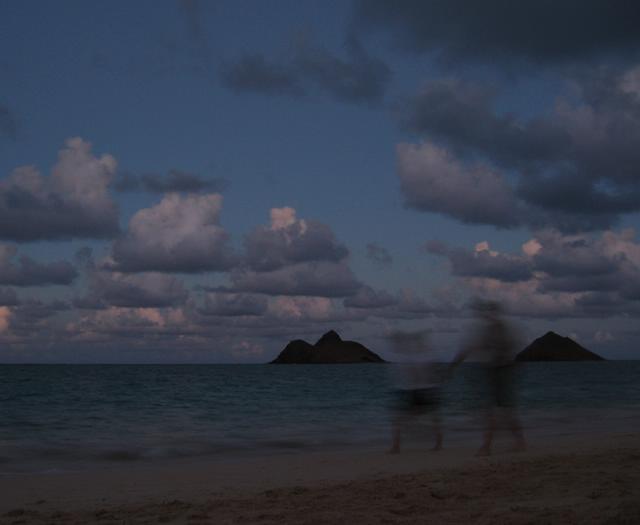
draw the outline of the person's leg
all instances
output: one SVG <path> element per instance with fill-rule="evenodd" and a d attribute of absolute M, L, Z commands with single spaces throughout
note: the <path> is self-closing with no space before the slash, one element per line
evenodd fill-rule
<path fill-rule="evenodd" d="M 401 437 L 401 433 L 399 417 L 395 417 L 392 428 L 392 444 L 390 450 L 389 448 L 389 453 L 396 454 L 400 452 Z"/>
<path fill-rule="evenodd" d="M 432 450 L 437 451 L 442 449 L 443 440 L 443 436 L 441 420 L 440 415 L 437 410 L 432 413 L 432 419 L 435 437 L 435 444 Z"/>
<path fill-rule="evenodd" d="M 491 450 L 493 438 L 495 431 L 496 424 L 495 409 L 488 409 L 486 415 L 485 430 L 483 438 L 483 443 L 479 450 L 477 451 L 476 456 L 487 456 L 491 454 Z"/>
<path fill-rule="evenodd" d="M 522 426 L 518 417 L 514 409 L 510 407 L 507 411 L 508 424 L 514 438 L 515 442 L 514 451 L 524 451 L 526 448 L 526 443 L 523 432 Z"/>

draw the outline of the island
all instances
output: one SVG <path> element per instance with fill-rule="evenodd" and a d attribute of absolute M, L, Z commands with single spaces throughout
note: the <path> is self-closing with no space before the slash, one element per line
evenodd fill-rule
<path fill-rule="evenodd" d="M 516 356 L 516 361 L 590 361 L 603 361 L 604 358 L 588 350 L 570 338 L 561 336 L 552 331 L 550 331 L 543 336 L 536 339 Z"/>
<path fill-rule="evenodd" d="M 301 339 L 290 341 L 271 364 L 342 364 L 365 363 L 385 363 L 386 361 L 360 343 L 341 339 L 337 332 L 331 330 L 326 333 L 313 345 Z"/>

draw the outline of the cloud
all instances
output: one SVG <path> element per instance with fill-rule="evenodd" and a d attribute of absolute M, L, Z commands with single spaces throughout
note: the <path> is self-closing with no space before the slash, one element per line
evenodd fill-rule
<path fill-rule="evenodd" d="M 224 85 L 236 92 L 249 92 L 271 95 L 303 96 L 315 90 L 342 102 L 374 105 L 382 100 L 391 77 L 391 73 L 385 62 L 370 56 L 357 39 L 349 37 L 345 43 L 346 58 L 338 57 L 324 48 L 303 43 L 297 45 L 292 59 L 283 63 L 268 60 L 263 54 L 257 53 L 247 54 L 234 62 L 227 61 L 221 69 L 221 80 Z"/>
<path fill-rule="evenodd" d="M 386 248 L 381 246 L 376 243 L 368 243 L 366 246 L 366 254 L 367 258 L 376 264 L 384 267 L 388 267 L 392 265 L 393 259 L 391 255 Z"/>
<path fill-rule="evenodd" d="M 19 300 L 16 293 L 14 289 L 4 287 L 0 287 L 0 306 L 15 306 L 19 304 Z"/>
<path fill-rule="evenodd" d="M 146 174 L 139 176 L 128 173 L 121 174 L 117 179 L 114 185 L 115 190 L 121 192 L 136 192 L 141 191 L 160 194 L 176 192 L 196 193 L 207 192 L 219 192 L 226 188 L 228 183 L 225 179 L 217 178 L 212 179 L 204 178 L 194 174 L 174 169 L 163 175 Z"/>
<path fill-rule="evenodd" d="M 490 250 L 487 242 L 479 243 L 473 251 L 466 250 L 461 248 L 453 248 L 439 241 L 430 241 L 425 245 L 426 250 L 430 253 L 446 257 L 451 265 L 452 275 L 459 277 L 483 277 L 496 279 L 509 282 L 527 280 L 532 277 L 532 263 L 528 258 L 523 256 L 500 253 Z"/>
<path fill-rule="evenodd" d="M 397 146 L 398 174 L 406 206 L 423 211 L 439 213 L 467 223 L 491 224 L 502 227 L 512 227 L 518 224 L 518 208 L 514 194 L 506 179 L 499 173 L 486 166 L 479 164 L 468 167 L 456 159 L 445 149 L 429 142 L 424 142 L 418 145 L 402 143 Z"/>
<path fill-rule="evenodd" d="M 336 240 L 335 236 L 329 227 L 319 222 L 298 218 L 295 209 L 288 207 L 270 209 L 270 224 L 266 226 L 259 226 L 245 237 L 245 253 L 241 265 L 229 274 L 235 291 L 261 293 L 271 295 L 341 297 L 352 295 L 361 285 L 356 279 L 346 261 L 348 254 L 347 248 Z"/>
<path fill-rule="evenodd" d="M 111 306 L 131 308 L 158 308 L 178 306 L 184 304 L 189 294 L 181 281 L 173 276 L 157 273 L 124 274 L 94 269 L 88 274 L 88 293 L 84 296 L 78 298 L 73 302 L 77 308 L 90 309 L 103 309 Z"/>
<path fill-rule="evenodd" d="M 347 264 L 343 262 L 337 263 L 325 261 L 313 261 L 294 264 L 270 271 L 257 272 L 248 270 L 232 271 L 230 275 L 235 290 L 245 292 L 260 293 L 270 295 L 311 296 L 326 297 L 342 297 L 354 294 L 361 285 L 357 280 Z"/>
<path fill-rule="evenodd" d="M 335 56 L 324 49 L 315 47 L 303 46 L 296 57 L 296 64 L 301 74 L 320 89 L 339 101 L 355 103 L 376 103 L 384 97 L 386 87 L 391 77 L 390 71 L 386 64 L 379 59 L 371 57 L 355 38 L 348 38 L 345 46 L 347 53 L 348 59 L 344 60 Z"/>
<path fill-rule="evenodd" d="M 0 181 L 0 238 L 18 241 L 50 240 L 76 238 L 110 238 L 119 232 L 118 210 L 109 193 L 109 186 L 115 174 L 117 165 L 115 158 L 109 155 L 95 157 L 91 150 L 91 144 L 78 137 L 67 140 L 65 148 L 61 150 L 50 177 L 43 177 L 32 165 L 18 168 L 8 177 Z"/>
<path fill-rule="evenodd" d="M 138 308 L 113 306 L 105 309 L 87 312 L 79 318 L 68 323 L 66 327 L 66 332 L 71 335 L 71 340 L 88 343 L 119 341 L 126 340 L 130 347 L 134 345 L 143 347 L 155 346 L 162 342 L 175 346 L 177 336 L 190 333 L 190 328 L 182 308 L 164 308 L 144 307 Z"/>
<path fill-rule="evenodd" d="M 629 228 L 620 232 L 606 231 L 600 235 L 586 234 L 565 234 L 552 230 L 538 232 L 522 246 L 522 252 L 518 254 L 501 253 L 491 250 L 486 242 L 474 251 L 449 248 L 441 243 L 430 243 L 430 251 L 447 257 L 451 264 L 453 274 L 461 278 L 471 292 L 480 296 L 503 302 L 510 312 L 518 315 L 544 317 L 595 317 L 619 315 L 634 316 L 640 314 L 640 245 L 635 239 L 635 232 Z"/>
<path fill-rule="evenodd" d="M 17 251 L 17 247 L 0 243 L 0 285 L 27 286 L 40 286 L 53 284 L 64 285 L 68 285 L 72 283 L 78 275 L 76 270 L 73 265 L 65 261 L 60 261 L 48 263 L 40 263 L 27 256 L 20 256 L 16 261 Z"/>
<path fill-rule="evenodd" d="M 618 70 L 607 68 L 573 75 L 571 96 L 560 96 L 553 107 L 538 117 L 528 119 L 499 113 L 494 107 L 497 95 L 494 90 L 466 82 L 451 80 L 432 81 L 404 107 L 401 118 L 404 127 L 425 137 L 421 146 L 398 145 L 398 171 L 407 205 L 421 210 L 442 213 L 463 222 L 489 224 L 504 227 L 526 225 L 537 230 L 552 227 L 568 233 L 606 229 L 616 225 L 622 215 L 640 211 L 640 180 L 637 175 L 637 167 L 640 163 L 640 98 L 635 81 L 637 68 Z M 480 197 L 469 203 L 469 194 L 476 195 L 472 188 L 480 188 Z M 485 198 L 489 205 L 487 212 L 476 209 Z M 462 200 L 456 203 L 452 194 L 461 191 Z M 491 195 L 497 197 L 495 204 L 486 198 Z"/>
<path fill-rule="evenodd" d="M 261 272 L 277 270 L 287 265 L 315 261 L 339 262 L 348 256 L 348 249 L 336 240 L 335 236 L 329 227 L 319 222 L 297 218 L 295 209 L 288 207 L 271 209 L 270 214 L 271 221 L 269 226 L 259 226 L 247 235 L 245 239 L 245 264 L 252 270 Z"/>
<path fill-rule="evenodd" d="M 55 338 L 57 323 L 59 319 L 58 314 L 69 310 L 69 304 L 64 301 L 57 300 L 46 302 L 36 299 L 27 299 L 14 306 L 9 308 L 10 313 L 8 329 L 4 333 L 4 342 L 26 343 L 26 346 L 21 346 L 21 350 L 29 350 L 28 344 L 39 345 L 47 344 Z"/>
<path fill-rule="evenodd" d="M 490 86 L 448 78 L 432 80 L 425 84 L 417 96 L 410 98 L 402 107 L 400 114 L 402 127 L 409 131 L 425 135 L 431 140 L 442 141 L 458 155 L 474 154 L 487 157 L 505 167 L 516 168 L 540 161 L 550 161 L 563 158 L 562 151 L 570 146 L 570 136 L 562 126 L 539 118 L 523 123 L 512 114 L 498 114 L 495 108 L 498 91 Z"/>
<path fill-rule="evenodd" d="M 360 316 L 361 320 L 368 317 L 396 320 L 408 320 L 423 319 L 436 316 L 458 317 L 460 308 L 452 300 L 451 294 L 436 290 L 430 292 L 431 298 L 429 302 L 414 291 L 409 289 L 401 289 L 396 294 L 391 294 L 385 291 L 377 291 L 366 285 L 362 285 L 353 296 L 348 297 L 343 300 L 343 305 L 350 314 Z"/>
<path fill-rule="evenodd" d="M 399 3 L 386 0 L 361 0 L 356 3 L 355 25 L 363 30 L 379 29 L 388 31 L 399 45 L 414 52 L 434 54 L 447 63 L 471 62 L 498 63 L 523 61 L 538 64 L 554 64 L 585 60 L 607 56 L 636 58 L 640 49 L 640 37 L 636 29 L 640 24 L 640 9 L 635 2 L 611 2 L 604 0 L 567 1 L 562 3 L 527 0 L 514 3 L 495 1 L 478 3 L 473 0 L 459 0 L 454 2 L 439 0 L 410 0 Z"/>
<path fill-rule="evenodd" d="M 17 137 L 17 126 L 15 118 L 12 113 L 6 105 L 0 104 L 0 138 L 4 137 L 13 141 L 15 141 Z"/>
<path fill-rule="evenodd" d="M 250 316 L 260 316 L 267 312 L 267 300 L 264 296 L 251 294 L 218 292 L 206 293 L 204 299 L 204 305 L 198 310 L 201 314 L 227 317 Z"/>
<path fill-rule="evenodd" d="M 324 297 L 292 297 L 280 296 L 272 299 L 269 304 L 269 314 L 276 318 L 288 321 L 295 320 L 309 320 L 322 321 L 336 318 L 334 309 L 331 299 Z"/>
<path fill-rule="evenodd" d="M 131 219 L 127 230 L 123 236 L 114 242 L 112 250 L 113 262 L 106 267 L 122 272 L 141 272 L 148 271 L 198 273 L 208 271 L 223 271 L 231 266 L 232 258 L 228 242 L 228 235 L 219 223 L 219 217 L 222 206 L 222 197 L 218 194 L 207 194 L 203 195 L 170 193 L 164 196 L 161 202 L 152 207 L 139 210 Z"/>
<path fill-rule="evenodd" d="M 377 291 L 370 287 L 365 285 L 360 288 L 355 295 L 345 298 L 343 303 L 346 308 L 360 308 L 365 309 L 382 308 L 394 305 L 398 303 L 398 300 L 390 294 L 384 291 Z"/>
<path fill-rule="evenodd" d="M 220 73 L 222 85 L 237 93 L 255 93 L 267 95 L 302 96 L 306 94 L 306 90 L 302 87 L 299 74 L 293 66 L 271 62 L 263 55 L 259 53 L 245 55 L 235 62 L 228 62 L 222 65 Z"/>

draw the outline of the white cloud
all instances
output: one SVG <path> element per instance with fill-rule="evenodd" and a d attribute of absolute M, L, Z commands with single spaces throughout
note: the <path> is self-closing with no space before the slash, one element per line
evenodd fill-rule
<path fill-rule="evenodd" d="M 334 234 L 329 227 L 321 223 L 297 218 L 295 209 L 288 207 L 270 209 L 270 225 L 258 227 L 248 234 L 245 240 L 246 255 L 245 262 L 250 269 L 260 272 L 276 270 L 292 264 L 314 261 L 327 261 L 338 262 L 345 258 L 348 254 L 346 247 L 337 241 Z"/>
<path fill-rule="evenodd" d="M 534 238 L 532 238 L 522 245 L 522 250 L 525 255 L 532 257 L 538 254 L 542 248 L 542 246 L 538 240 Z"/>
<path fill-rule="evenodd" d="M 491 224 L 499 226 L 512 226 L 518 222 L 516 201 L 511 188 L 503 176 L 486 166 L 478 165 L 467 167 L 457 160 L 445 149 L 429 142 L 424 142 L 418 145 L 402 143 L 397 146 L 398 175 L 401 182 L 401 187 L 407 206 L 424 211 L 439 213 L 465 222 Z"/>
<path fill-rule="evenodd" d="M 157 205 L 138 211 L 131 219 L 126 234 L 114 243 L 112 254 L 115 270 L 126 272 L 152 271 L 196 273 L 207 271 L 221 271 L 230 268 L 232 258 L 228 244 L 228 235 L 218 222 L 222 205 L 222 196 L 218 194 L 199 195 L 191 194 L 183 196 L 177 193 L 169 193 Z"/>
<path fill-rule="evenodd" d="M 67 139 L 66 147 L 61 150 L 50 177 L 43 177 L 33 165 L 18 168 L 7 178 L 0 182 L 0 238 L 22 241 L 69 238 L 102 238 L 112 236 L 118 232 L 118 210 L 110 195 L 109 187 L 115 176 L 117 165 L 115 158 L 111 155 L 93 156 L 91 144 L 80 138 Z"/>

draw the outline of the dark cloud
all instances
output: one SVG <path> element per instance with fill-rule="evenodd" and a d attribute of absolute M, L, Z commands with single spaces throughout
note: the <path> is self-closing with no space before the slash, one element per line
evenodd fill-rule
<path fill-rule="evenodd" d="M 93 270 L 88 274 L 88 291 L 86 295 L 78 298 L 74 301 L 74 307 L 88 309 L 101 309 L 111 306 L 137 308 L 157 308 L 177 306 L 185 303 L 188 293 L 181 280 L 169 275 L 157 273 L 146 273 L 131 275 L 105 271 Z"/>
<path fill-rule="evenodd" d="M 387 267 L 392 265 L 393 259 L 391 255 L 386 248 L 381 246 L 376 243 L 368 243 L 366 246 L 366 255 L 368 259 L 381 266 Z"/>
<path fill-rule="evenodd" d="M 204 298 L 204 304 L 198 311 L 204 315 L 209 315 L 229 317 L 248 316 L 259 316 L 265 314 L 267 310 L 267 300 L 264 296 L 251 294 L 241 294 L 233 293 L 215 292 L 213 293 L 207 293 Z"/>
<path fill-rule="evenodd" d="M 16 308 L 12 309 L 12 312 L 16 318 L 24 320 L 26 322 L 46 319 L 56 315 L 60 312 L 68 311 L 70 309 L 70 305 L 66 301 L 57 300 L 46 302 L 36 299 L 30 299 L 21 302 Z"/>
<path fill-rule="evenodd" d="M 259 226 L 245 237 L 245 264 L 252 270 L 260 272 L 277 270 L 287 265 L 312 261 L 324 261 L 337 262 L 347 257 L 348 251 L 346 247 L 337 241 L 334 234 L 329 227 L 319 222 L 296 218 L 296 211 L 292 208 L 284 207 L 271 209 L 271 224 L 267 226 Z"/>
<path fill-rule="evenodd" d="M 353 296 L 348 297 L 343 300 L 343 304 L 349 313 L 356 313 L 364 317 L 372 317 L 397 320 L 408 320 L 423 319 L 436 315 L 442 315 L 453 316 L 457 315 L 456 308 L 441 301 L 437 304 L 432 304 L 410 290 L 401 290 L 396 294 L 392 295 L 384 291 L 377 291 L 368 286 L 362 285 Z"/>
<path fill-rule="evenodd" d="M 525 225 L 538 229 L 552 227 L 568 232 L 586 231 L 611 227 L 617 223 L 623 214 L 640 211 L 640 178 L 637 173 L 640 159 L 640 68 L 583 74 L 574 78 L 574 97 L 557 99 L 553 109 L 542 116 L 530 119 L 501 114 L 493 107 L 496 95 L 493 91 L 469 83 L 448 80 L 432 82 L 405 107 L 402 119 L 407 129 L 425 136 L 426 141 L 419 145 L 401 144 L 398 148 L 398 171 L 407 205 L 425 211 L 440 213 L 465 222 L 510 227 Z"/>
<path fill-rule="evenodd" d="M 302 87 L 299 73 L 292 65 L 283 65 L 268 61 L 262 54 L 256 53 L 243 56 L 238 61 L 224 63 L 220 71 L 222 84 L 237 93 L 248 92 L 269 95 L 302 96 L 306 94 L 306 90 Z"/>
<path fill-rule="evenodd" d="M 375 104 L 382 100 L 392 74 L 384 62 L 369 55 L 357 39 L 351 37 L 345 42 L 346 58 L 340 58 L 324 48 L 302 43 L 295 48 L 293 60 L 282 63 L 270 61 L 260 53 L 248 54 L 235 61 L 224 64 L 221 70 L 222 83 L 236 92 L 250 92 L 274 95 L 302 96 L 316 90 L 341 102 Z"/>
<path fill-rule="evenodd" d="M 451 247 L 439 241 L 430 241 L 424 246 L 428 252 L 446 257 L 451 265 L 452 274 L 459 277 L 486 277 L 508 282 L 527 280 L 532 277 L 532 264 L 528 259 L 522 256 L 493 252 L 486 246 L 481 246 L 473 251 Z"/>
<path fill-rule="evenodd" d="M 26 286 L 61 285 L 69 285 L 74 281 L 78 274 L 74 266 L 66 261 L 60 261 L 48 263 L 40 263 L 27 256 L 23 256 L 17 257 L 17 247 L 0 244 L 0 285 Z"/>
<path fill-rule="evenodd" d="M 446 62 L 485 62 L 489 64 L 524 61 L 540 64 L 551 64 L 590 59 L 601 56 L 626 57 L 637 57 L 640 49 L 640 36 L 636 28 L 640 25 L 640 6 L 634 1 L 611 2 L 607 0 L 570 0 L 561 2 L 530 0 L 507 2 L 496 0 L 477 2 L 473 0 L 407 0 L 400 2 L 385 0 L 361 0 L 356 2 L 355 23 L 361 28 L 375 28 L 389 31 L 398 44 L 413 51 L 434 54 Z"/>
<path fill-rule="evenodd" d="M 128 228 L 124 235 L 114 242 L 112 250 L 112 262 L 105 263 L 105 267 L 122 272 L 143 272 L 147 271 L 197 273 L 208 271 L 222 271 L 231 267 L 233 259 L 228 243 L 228 234 L 219 224 L 219 217 L 222 206 L 222 197 L 218 194 L 207 194 L 203 195 L 170 193 L 164 196 L 161 202 L 152 207 L 140 210 L 131 218 Z"/>
<path fill-rule="evenodd" d="M 9 139 L 15 141 L 17 137 L 17 124 L 14 116 L 7 106 L 0 104 L 0 138 L 4 137 Z"/>
<path fill-rule="evenodd" d="M 635 238 L 635 232 L 629 229 L 618 232 L 608 231 L 598 236 L 591 234 L 565 235 L 555 231 L 538 232 L 535 237 L 522 246 L 522 254 L 511 254 L 492 251 L 486 243 L 480 243 L 474 252 L 450 248 L 434 242 L 430 247 L 432 252 L 446 256 L 451 263 L 454 274 L 464 278 L 464 282 L 477 296 L 502 302 L 511 314 L 529 317 L 591 317 L 620 315 L 633 316 L 640 314 L 640 247 Z M 526 268 L 530 275 L 524 280 Z M 523 270 L 521 276 L 516 272 L 519 268 Z"/>
<path fill-rule="evenodd" d="M 162 194 L 160 193 L 183 192 L 187 193 L 218 192 L 223 191 L 228 186 L 228 181 L 221 178 L 204 178 L 194 174 L 174 169 L 163 175 L 146 174 L 139 176 L 129 173 L 121 173 L 114 184 L 114 190 L 121 192 L 144 192 Z"/>
<path fill-rule="evenodd" d="M 368 286 L 362 286 L 355 295 L 346 298 L 343 302 L 344 306 L 350 308 L 359 308 L 366 309 L 385 308 L 397 304 L 398 300 L 390 294 L 384 291 L 377 291 Z"/>
<path fill-rule="evenodd" d="M 231 273 L 231 279 L 237 291 L 276 295 L 308 296 L 325 297 L 343 297 L 351 295 L 357 292 L 361 285 L 357 280 L 348 266 L 344 263 L 335 263 L 323 261 L 316 261 L 290 265 L 276 270 L 263 272 L 245 271 L 235 271 Z"/>
<path fill-rule="evenodd" d="M 397 147 L 398 175 L 401 183 L 401 189 L 405 199 L 405 205 L 418 210 L 439 213 L 452 217 L 466 223 L 490 224 L 506 228 L 518 225 L 520 221 L 520 214 L 517 200 L 509 183 L 501 173 L 485 165 L 466 165 L 454 157 L 445 149 L 426 142 L 419 145 L 401 144 Z"/>
<path fill-rule="evenodd" d="M 340 101 L 355 103 L 376 103 L 384 97 L 386 87 L 391 77 L 391 72 L 384 62 L 378 59 L 371 57 L 357 40 L 351 38 L 346 41 L 347 60 L 340 59 L 322 48 L 303 47 L 296 58 L 296 64 L 301 74 L 320 89 Z"/>
<path fill-rule="evenodd" d="M 8 325 L 11 338 L 15 341 L 28 341 L 37 344 L 49 343 L 54 335 L 57 315 L 62 312 L 68 311 L 70 307 L 68 303 L 58 300 L 47 302 L 36 299 L 29 299 L 21 302 L 16 306 L 11 308 L 11 314 L 8 321 Z"/>
<path fill-rule="evenodd" d="M 604 318 L 622 315 L 636 317 L 640 314 L 640 309 L 638 304 L 631 304 L 623 299 L 618 293 L 598 290 L 586 293 L 577 298 L 575 302 L 575 316 L 582 316 Z"/>
<path fill-rule="evenodd" d="M 237 291 L 261 293 L 275 295 L 333 297 L 342 297 L 352 295 L 360 286 L 346 262 L 348 251 L 344 245 L 338 242 L 330 228 L 322 223 L 297 218 L 295 209 L 288 207 L 270 209 L 270 225 L 256 227 L 245 239 L 245 254 L 241 265 L 231 273 L 231 279 Z"/>
<path fill-rule="evenodd" d="M 585 277 L 592 277 L 609 273 L 616 270 L 625 257 L 621 255 L 612 257 L 604 252 L 601 245 L 586 237 L 565 237 L 548 233 L 542 232 L 537 234 L 537 238 L 543 248 L 534 256 L 536 270 L 558 277 L 576 276 Z"/>
<path fill-rule="evenodd" d="M 0 180 L 0 239 L 23 241 L 81 238 L 107 238 L 113 236 L 119 232 L 118 210 L 109 193 L 109 186 L 115 174 L 117 162 L 110 154 L 95 158 L 91 151 L 91 144 L 79 138 L 68 139 L 65 148 L 61 150 L 50 177 L 44 177 L 32 166 L 18 168 L 7 178 Z"/>
<path fill-rule="evenodd" d="M 0 287 L 0 306 L 15 306 L 19 304 L 19 300 L 16 293 L 14 289 L 5 287 Z"/>
<path fill-rule="evenodd" d="M 536 236 L 542 247 L 533 258 L 536 270 L 544 273 L 545 277 L 540 284 L 540 290 L 544 292 L 597 292 L 618 292 L 631 299 L 629 292 L 640 287 L 640 260 L 635 255 L 636 248 L 629 231 L 617 235 L 611 232 L 600 238 L 584 236 L 562 236 L 552 232 L 541 232 Z"/>
<path fill-rule="evenodd" d="M 418 95 L 409 100 L 401 110 L 401 123 L 404 128 L 444 143 L 459 155 L 464 156 L 470 154 L 487 157 L 506 167 L 519 167 L 542 161 L 548 161 L 562 158 L 562 151 L 570 146 L 570 136 L 561 126 L 541 119 L 536 119 L 522 123 L 514 115 L 497 113 L 495 106 L 498 90 L 489 86 L 452 79 L 439 79 L 428 82 Z"/>

